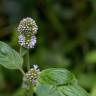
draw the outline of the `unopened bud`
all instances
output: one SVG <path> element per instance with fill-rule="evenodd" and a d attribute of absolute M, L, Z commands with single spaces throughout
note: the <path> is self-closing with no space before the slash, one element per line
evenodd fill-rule
<path fill-rule="evenodd" d="M 19 25 L 18 28 L 18 32 L 20 32 L 22 34 L 27 36 L 29 35 L 33 36 L 31 35 L 36 35 L 38 28 L 38 27 L 35 22 L 35 20 L 31 19 L 33 18 L 28 17 L 26 18 L 25 18 L 21 20 Z"/>
<path fill-rule="evenodd" d="M 40 73 L 40 70 L 39 70 L 37 65 L 33 65 L 33 69 L 32 67 L 25 75 L 23 79 L 23 87 L 25 88 L 29 88 L 29 84 L 31 83 L 34 87 L 37 83 L 37 80 Z"/>

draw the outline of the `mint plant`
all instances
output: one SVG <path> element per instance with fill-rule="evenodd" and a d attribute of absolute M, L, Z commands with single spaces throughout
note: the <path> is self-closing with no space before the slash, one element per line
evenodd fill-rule
<path fill-rule="evenodd" d="M 3 42 L 0 41 L 0 65 L 1 65 L 6 68 L 15 70 L 19 70 L 22 74 L 23 75 L 22 82 L 22 89 L 24 88 L 26 90 L 24 94 L 20 95 L 14 95 L 17 96 L 26 96 L 27 93 L 27 96 L 33 96 L 33 92 L 34 94 L 35 92 L 36 96 L 89 96 L 87 92 L 79 85 L 77 80 L 73 74 L 69 71 L 63 68 L 54 68 L 46 69 L 42 71 L 40 71 L 39 67 L 38 69 L 38 65 L 33 65 L 33 68 L 30 67 L 29 58 L 29 50 L 35 46 L 36 42 L 36 36 L 38 28 L 35 22 L 32 18 L 27 17 L 20 21 L 20 23 L 18 27 L 18 41 L 21 47 L 20 48 L 20 53 L 17 52 L 9 46 Z M 22 67 L 23 65 L 23 58 L 24 54 L 26 57 L 26 62 L 27 72 L 25 73 Z"/>

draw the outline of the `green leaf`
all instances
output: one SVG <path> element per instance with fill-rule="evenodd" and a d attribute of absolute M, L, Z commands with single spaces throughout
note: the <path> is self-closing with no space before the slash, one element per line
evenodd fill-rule
<path fill-rule="evenodd" d="M 20 55 L 23 56 L 28 52 L 28 49 L 27 49 L 23 47 L 21 47 L 20 50 Z"/>
<path fill-rule="evenodd" d="M 39 76 L 37 85 L 36 86 L 36 92 L 37 96 L 88 96 L 87 92 L 82 88 L 79 86 L 75 77 L 72 73 L 65 69 L 61 69 L 51 68 L 53 69 L 48 69 L 41 72 Z"/>
<path fill-rule="evenodd" d="M 23 63 L 23 58 L 19 55 L 20 54 L 16 52 L 16 51 L 6 44 L 0 41 L 0 65 L 1 65 L 6 68 L 11 69 L 20 69 L 21 68 Z"/>

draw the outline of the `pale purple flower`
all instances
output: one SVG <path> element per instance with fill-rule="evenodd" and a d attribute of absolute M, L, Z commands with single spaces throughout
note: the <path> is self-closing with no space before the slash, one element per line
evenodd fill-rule
<path fill-rule="evenodd" d="M 25 46 L 25 36 L 23 35 L 19 35 L 18 38 L 19 40 L 18 41 L 21 46 Z"/>
<path fill-rule="evenodd" d="M 24 35 L 20 35 L 19 37 L 18 35 L 18 41 L 20 45 L 26 48 L 31 49 L 29 48 L 34 48 L 34 47 L 36 43 L 36 36 L 32 36 L 30 40 L 30 38 L 26 39 Z"/>
<path fill-rule="evenodd" d="M 34 48 L 34 47 L 36 43 L 36 36 L 32 36 L 30 41 L 27 47 L 28 48 Z"/>

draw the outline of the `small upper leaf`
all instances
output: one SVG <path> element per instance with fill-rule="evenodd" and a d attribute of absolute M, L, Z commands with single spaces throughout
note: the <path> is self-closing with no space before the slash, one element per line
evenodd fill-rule
<path fill-rule="evenodd" d="M 20 50 L 20 55 L 23 56 L 27 53 L 28 49 L 27 49 L 23 47 L 21 47 Z"/>
<path fill-rule="evenodd" d="M 0 41 L 0 65 L 1 65 L 6 68 L 11 69 L 20 69 L 21 68 L 23 63 L 23 58 L 19 55 L 20 54 L 16 52 L 16 51 L 6 44 Z"/>
<path fill-rule="evenodd" d="M 51 68 L 53 69 L 48 69 L 41 72 L 39 76 L 37 85 L 36 86 L 36 92 L 37 96 L 88 96 L 87 92 L 82 88 L 79 86 L 76 79 L 72 73 L 65 69 Z"/>

